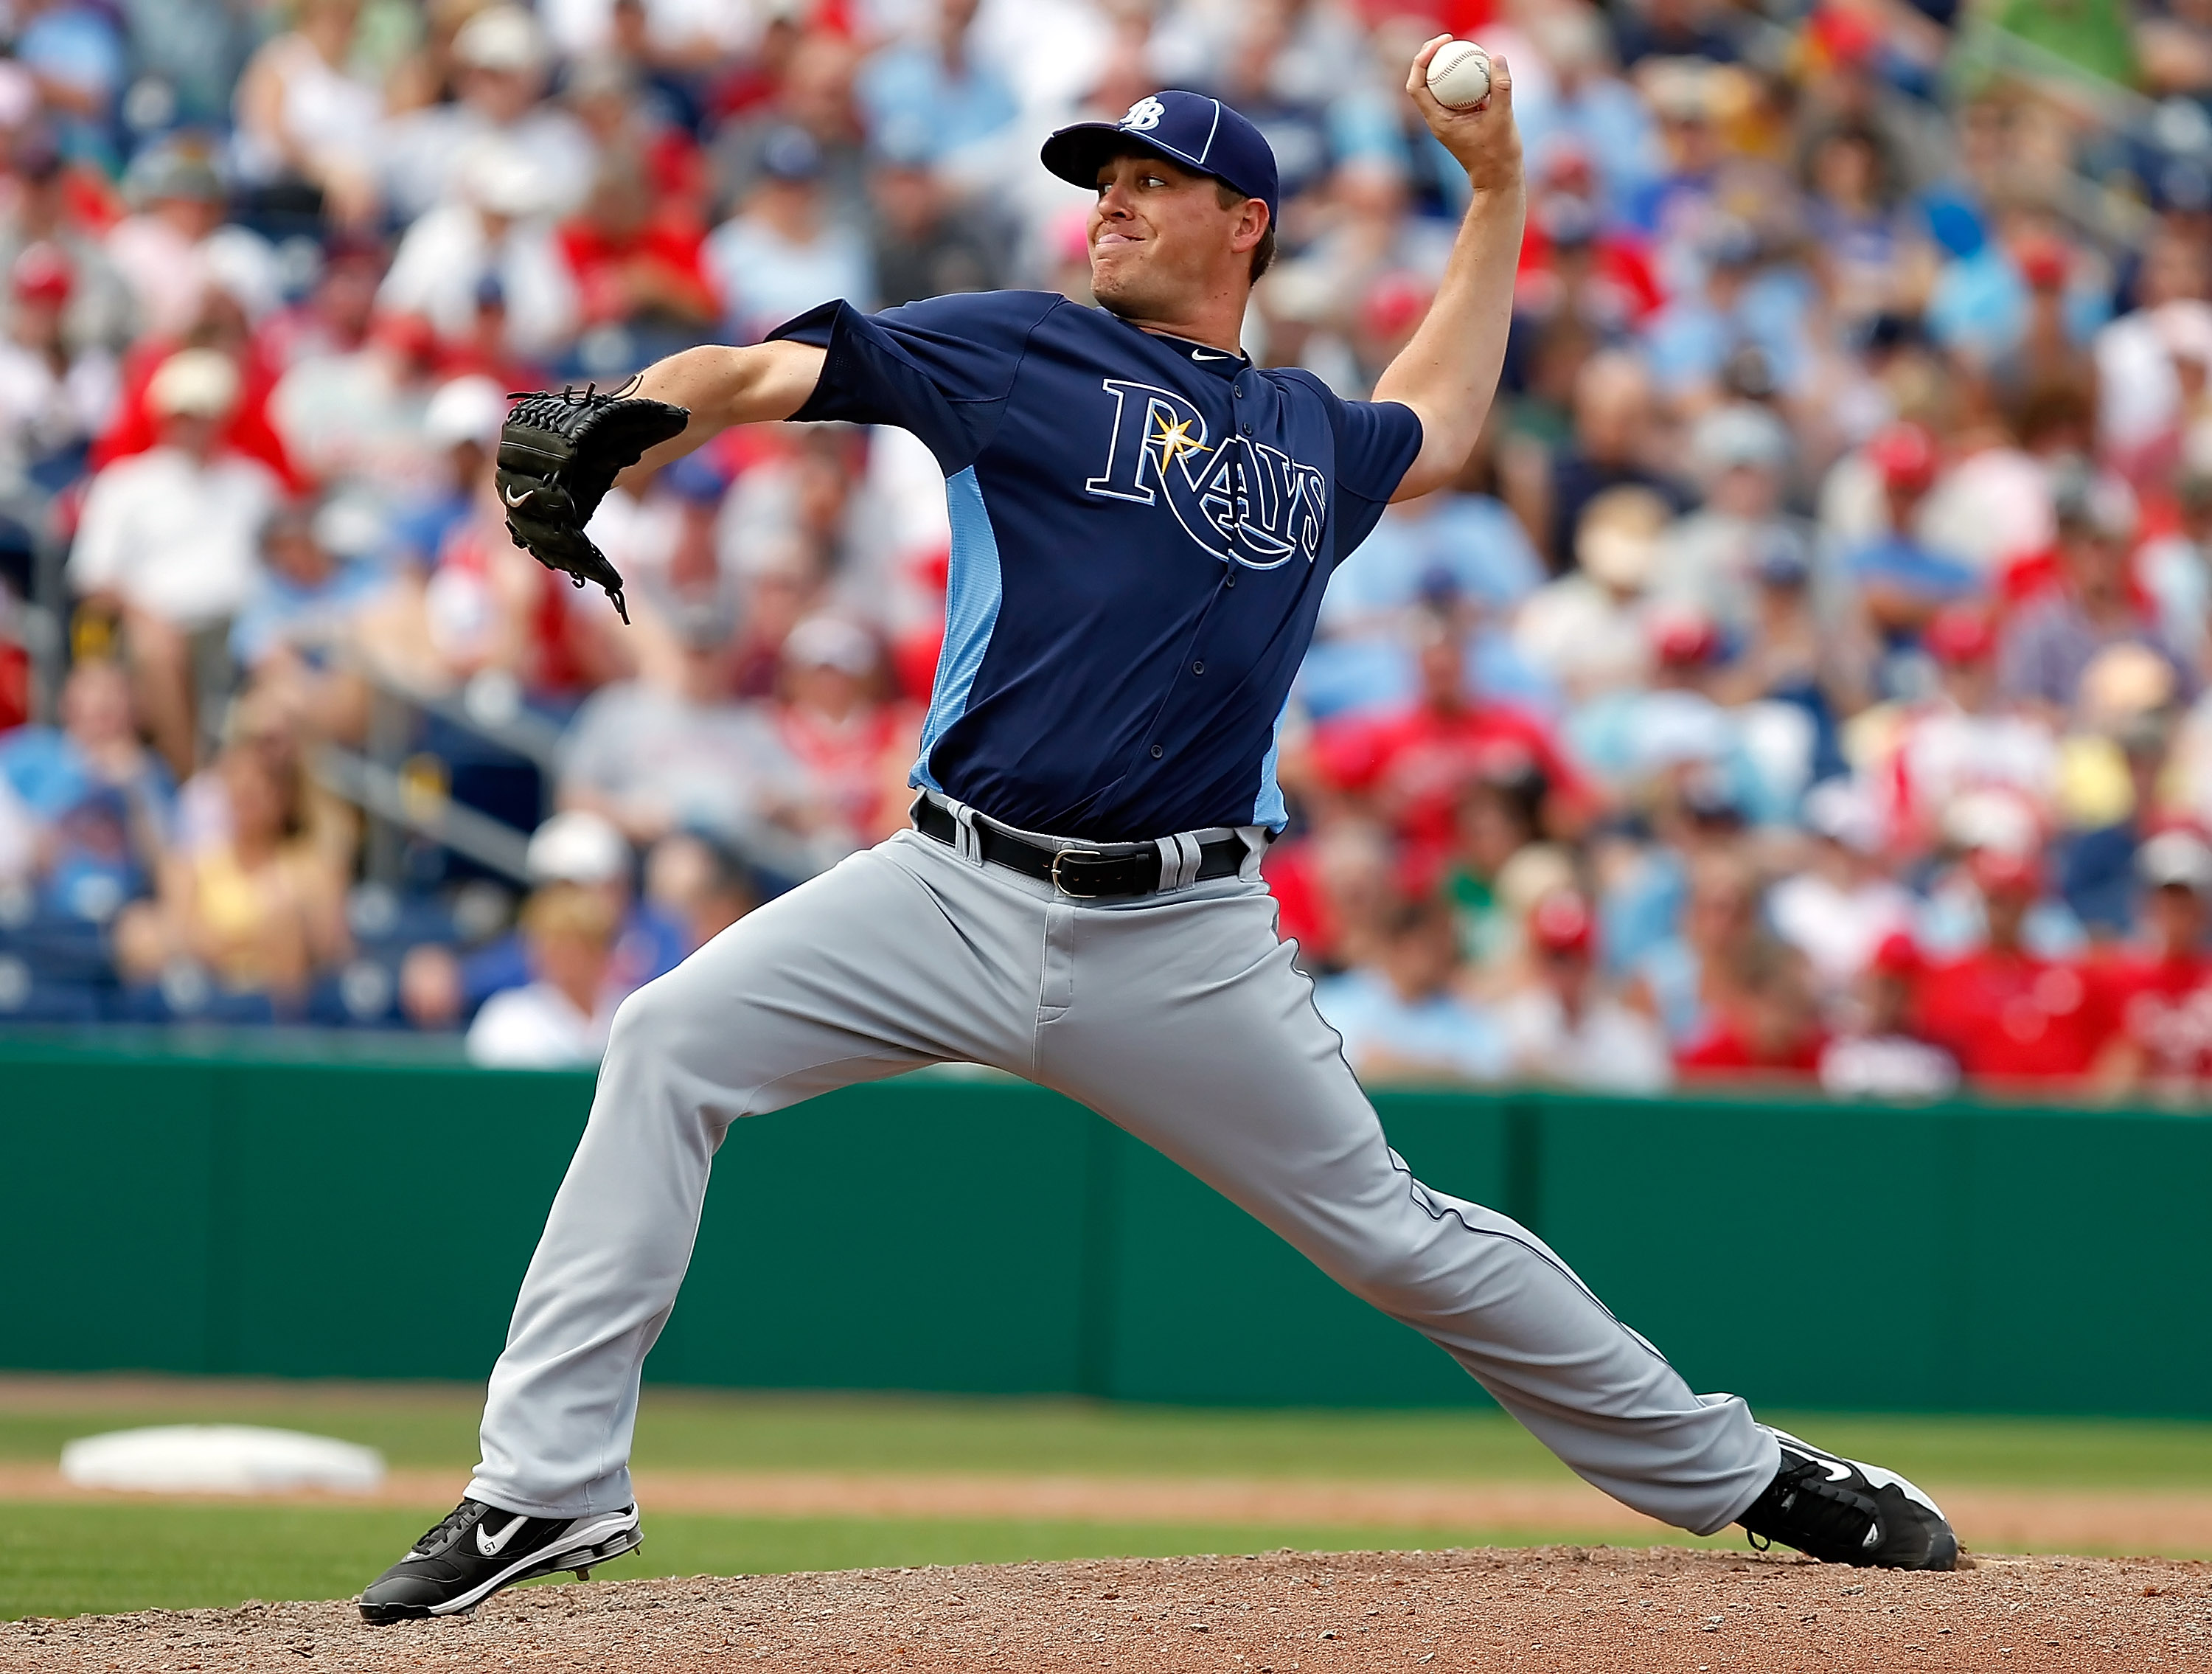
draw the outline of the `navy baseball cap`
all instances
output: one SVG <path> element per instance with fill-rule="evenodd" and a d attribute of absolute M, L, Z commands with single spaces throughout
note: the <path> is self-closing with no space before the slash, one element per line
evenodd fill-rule
<path fill-rule="evenodd" d="M 1276 159 L 1267 140 L 1251 122 L 1216 98 L 1182 91 L 1165 90 L 1139 99 L 1120 120 L 1077 123 L 1054 131 L 1042 148 L 1041 159 L 1052 173 L 1088 189 L 1096 186 L 1099 162 L 1133 143 L 1194 170 L 1213 176 L 1246 196 L 1266 202 L 1273 225 L 1277 215 L 1279 184 Z"/>

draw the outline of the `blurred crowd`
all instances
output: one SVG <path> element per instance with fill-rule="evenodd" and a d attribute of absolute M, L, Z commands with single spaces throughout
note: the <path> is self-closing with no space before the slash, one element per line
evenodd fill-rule
<path fill-rule="evenodd" d="M 941 628 L 948 533 L 937 466 L 908 435 L 835 426 L 757 427 L 611 492 L 592 533 L 630 582 L 634 628 L 510 545 L 489 472 L 507 391 L 624 376 L 690 344 L 747 341 L 828 297 L 869 307 L 1007 284 L 1086 295 L 1085 197 L 1036 165 L 1044 133 L 1170 85 L 1217 93 L 1261 125 L 1283 173 L 1282 260 L 1255 292 L 1246 348 L 1362 397 L 1425 313 L 1466 192 L 1399 87 L 1417 44 L 1449 30 L 1510 60 L 1531 190 L 1505 379 L 1487 434 L 1455 490 L 1396 507 L 1337 576 L 1281 738 L 1291 825 L 1265 865 L 1322 1008 L 1365 1078 L 1656 1090 L 1771 1078 L 1853 1096 L 1936 1097 L 1962 1084 L 2066 1097 L 2190 1096 L 2212 1068 L 2212 9 L 2188 0 L 6 0 L 0 81 L 0 1020 L 265 1020 L 467 1032 L 485 1062 L 590 1062 L 619 998 L 772 894 L 898 827 Z M 515 835 L 505 867 L 408 812 L 458 807 Z"/>

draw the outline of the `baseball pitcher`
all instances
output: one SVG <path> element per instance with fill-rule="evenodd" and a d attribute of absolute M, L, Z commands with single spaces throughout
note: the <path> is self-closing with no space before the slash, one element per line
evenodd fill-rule
<path fill-rule="evenodd" d="M 870 316 L 837 301 L 793 320 L 757 347 L 695 349 L 656 364 L 618 395 L 544 395 L 518 405 L 501 448 L 501 484 L 516 537 L 544 561 L 619 593 L 620 579 L 582 529 L 621 465 L 675 457 L 733 424 L 792 419 L 903 426 L 927 444 L 944 470 L 952 535 L 946 633 L 916 766 L 914 826 L 754 912 L 622 1006 L 585 1132 L 525 1280 L 482 1421 L 482 1459 L 460 1504 L 362 1596 L 369 1622 L 460 1612 L 514 1581 L 615 1558 L 641 1540 L 627 1466 L 643 1361 L 669 1315 L 689 1261 L 714 1154 L 732 1123 L 854 1083 L 945 1062 L 988 1064 L 1060 1091 L 1157 1148 L 1264 1222 L 1349 1289 L 1437 1343 L 1582 1477 L 1653 1518 L 1703 1534 L 1735 1524 L 1832 1561 L 1947 1569 L 1959 1548 L 1938 1509 L 1908 1482 L 1761 1426 L 1738 1397 L 1694 1393 L 1655 1347 L 1613 1317 L 1550 1248 L 1507 1217 L 1424 1185 L 1394 1152 L 1282 940 L 1258 861 L 1286 816 L 1275 777 L 1277 731 L 1328 578 L 1389 503 L 1449 484 L 1474 446 L 1502 364 L 1525 200 L 1507 66 L 1481 107 L 1447 108 L 1423 81 L 1441 37 L 1415 59 L 1407 92 L 1468 177 L 1473 195 L 1432 308 L 1367 402 L 1342 401 L 1307 372 L 1256 367 L 1238 347 L 1249 291 L 1273 253 L 1278 170 L 1260 131 L 1216 99 L 1170 90 L 1049 137 L 1044 167 L 1097 193 L 1088 227 L 1095 307 L 1034 291 L 943 296 Z"/>

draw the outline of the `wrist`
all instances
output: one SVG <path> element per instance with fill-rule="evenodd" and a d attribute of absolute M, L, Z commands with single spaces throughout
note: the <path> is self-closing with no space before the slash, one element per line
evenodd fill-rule
<path fill-rule="evenodd" d="M 1526 182 L 1516 163 L 1510 173 L 1501 178 L 1493 169 L 1468 170 L 1470 198 L 1468 214 L 1490 214 L 1518 210 L 1526 204 Z"/>

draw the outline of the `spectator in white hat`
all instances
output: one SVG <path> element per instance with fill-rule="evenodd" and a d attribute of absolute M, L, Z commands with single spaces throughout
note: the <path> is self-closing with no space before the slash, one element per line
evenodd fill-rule
<path fill-rule="evenodd" d="M 193 349 L 174 354 L 156 370 L 146 396 L 158 426 L 159 442 L 146 453 L 118 460 L 93 478 L 67 570 L 75 593 L 120 615 L 138 700 L 161 750 L 180 776 L 191 771 L 196 756 L 195 720 L 204 704 L 227 693 L 228 624 L 254 584 L 261 528 L 278 498 L 278 484 L 264 466 L 221 448 L 222 429 L 240 399 L 240 378 L 234 362 L 216 350 Z"/>
<path fill-rule="evenodd" d="M 467 1032 L 466 1049 L 471 1062 L 483 1067 L 517 1068 L 585 1068 L 597 1062 L 605 1050 L 614 1012 L 605 993 L 620 917 L 602 896 L 576 884 L 554 883 L 532 894 L 521 916 L 522 936 L 533 979 L 494 995 L 483 1003 Z"/>
<path fill-rule="evenodd" d="M 632 859 L 631 849 L 617 826 L 603 816 L 587 810 L 570 809 L 549 817 L 532 834 L 526 855 L 526 866 L 534 883 L 564 882 L 599 888 L 627 887 Z"/>
<path fill-rule="evenodd" d="M 1832 779 L 1814 788 L 1805 797 L 1802 816 L 1811 837 L 1803 867 L 1775 885 L 1767 897 L 1767 915 L 1776 932 L 1805 955 L 1814 982 L 1826 1000 L 1839 999 L 1887 937 L 1910 928 L 1913 903 L 1908 892 L 1887 874 L 1883 853 L 1886 836 L 1879 807 L 1866 791 L 1845 779 Z"/>
<path fill-rule="evenodd" d="M 422 438 L 435 457 L 435 472 L 425 493 L 401 510 L 394 522 L 398 548 L 409 562 L 425 566 L 434 563 L 448 533 L 468 517 L 478 489 L 496 452 L 497 438 L 509 405 L 502 387 L 487 376 L 472 374 L 447 380 L 434 390 L 422 414 Z"/>
<path fill-rule="evenodd" d="M 403 237 L 378 297 L 384 312 L 420 316 L 448 343 L 470 337 L 477 323 L 479 292 L 488 281 L 496 281 L 504 300 L 507 353 L 525 359 L 558 356 L 575 327 L 578 307 L 574 287 L 552 232 L 551 216 L 560 204 L 548 186 L 540 161 L 511 137 L 485 135 L 469 143 L 455 163 L 455 193 L 416 219 Z"/>
<path fill-rule="evenodd" d="M 2116 1097 L 2145 1093 L 2199 1099 L 2212 1073 L 2212 950 L 2207 949 L 2208 902 L 2212 900 L 2212 849 L 2197 830 L 2175 826 L 2150 837 L 2136 855 L 2136 871 L 2146 892 L 2144 945 L 2118 959 L 2104 972 L 2105 1002 L 2112 1031 L 2094 1071 L 2101 1091 Z"/>
<path fill-rule="evenodd" d="M 410 113 L 392 125 L 383 157 L 385 192 L 398 217 L 411 221 L 456 195 L 469 151 L 482 140 L 499 140 L 524 159 L 532 176 L 532 192 L 548 214 L 563 213 L 579 203 L 593 174 L 592 143 L 575 118 L 544 99 L 553 57 L 542 27 L 528 10 L 512 3 L 495 3 L 476 12 L 455 33 L 451 50 L 456 99 Z"/>
<path fill-rule="evenodd" d="M 1670 508 L 1656 491 L 1633 484 L 1610 488 L 1589 500 L 1575 531 L 1576 568 L 1537 591 L 1522 608 L 1516 631 L 1516 646 L 1530 663 L 1553 679 L 1572 703 L 1641 683 L 1651 667 L 1648 593 L 1658 563 L 1660 539 L 1671 519 Z"/>
<path fill-rule="evenodd" d="M 532 946 L 532 905 L 550 896 L 571 894 L 585 898 L 610 927 L 607 947 L 592 960 L 599 998 L 576 998 L 574 981 L 561 984 L 568 1003 L 554 1006 L 543 993 L 522 1009 L 532 1018 L 565 1017 L 574 1027 L 554 1032 L 563 1039 L 589 1038 L 576 1019 L 598 1020 L 604 1044 L 604 1024 L 628 993 L 674 966 L 690 949 L 682 924 L 633 898 L 634 850 L 613 823 L 590 810 L 569 809 L 550 817 L 532 833 L 524 865 L 534 887 L 519 931 L 507 933 L 459 959 L 446 945 L 425 944 L 410 949 L 403 965 L 400 986 L 403 1008 L 417 1028 L 449 1028 L 473 1012 L 488 1012 L 505 995 L 547 981 L 542 948 Z"/>

